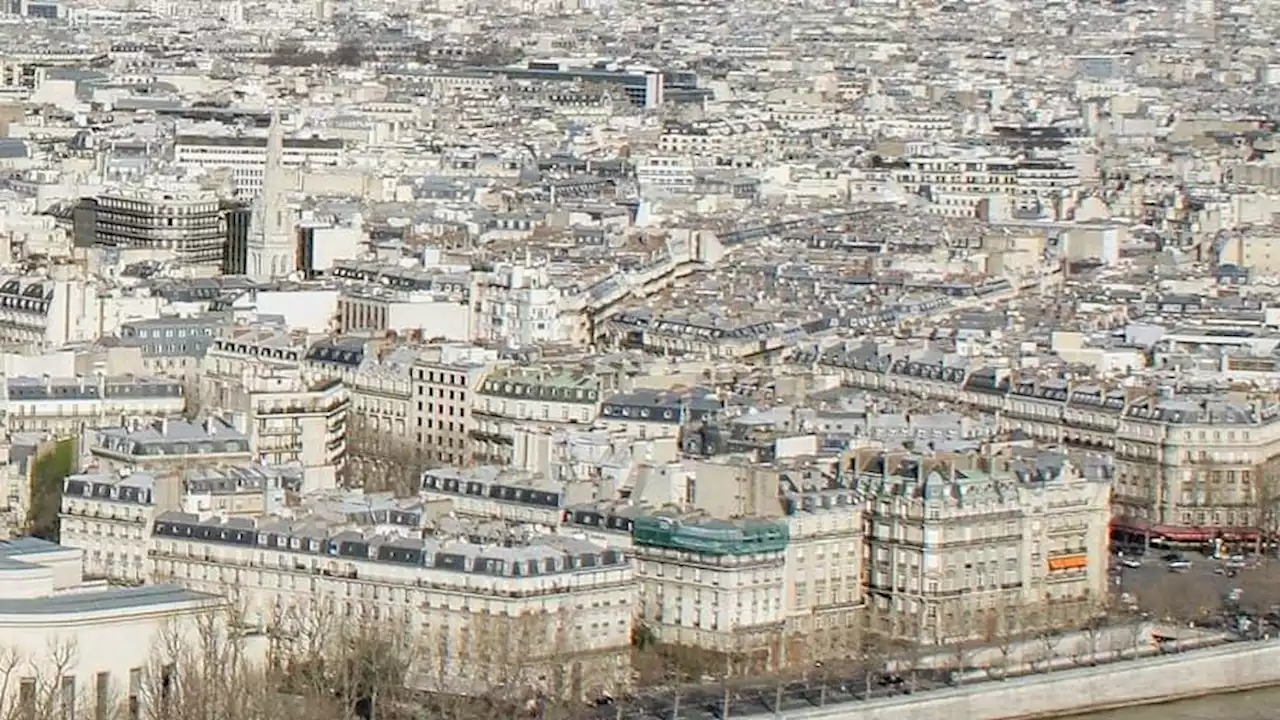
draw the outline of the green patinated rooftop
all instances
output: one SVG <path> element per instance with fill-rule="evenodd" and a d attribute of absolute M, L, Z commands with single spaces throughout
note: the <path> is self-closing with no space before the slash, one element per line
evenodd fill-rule
<path fill-rule="evenodd" d="M 632 535 L 636 545 L 672 549 L 711 555 L 745 555 L 784 551 L 789 541 L 789 529 L 786 524 L 757 520 L 728 521 L 705 519 L 692 520 L 660 515 L 650 515 L 635 518 Z"/>

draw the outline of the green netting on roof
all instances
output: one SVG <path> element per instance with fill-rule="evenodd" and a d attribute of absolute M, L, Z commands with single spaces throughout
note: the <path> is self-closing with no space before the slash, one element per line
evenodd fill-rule
<path fill-rule="evenodd" d="M 635 519 L 632 533 L 634 542 L 638 545 L 674 549 L 713 555 L 744 555 L 785 550 L 789 540 L 789 528 L 785 524 L 754 520 L 734 522 L 707 520 L 688 522 L 666 516 L 643 516 Z"/>

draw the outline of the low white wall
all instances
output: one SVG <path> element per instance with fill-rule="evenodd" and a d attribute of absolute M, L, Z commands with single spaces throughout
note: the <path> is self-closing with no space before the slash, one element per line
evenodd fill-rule
<path fill-rule="evenodd" d="M 1177 699 L 1280 684 L 1280 641 L 1244 643 L 1089 668 L 1061 671 L 889 699 L 850 703 L 785 713 L 778 717 L 793 720 L 1021 720 L 1167 701 Z"/>

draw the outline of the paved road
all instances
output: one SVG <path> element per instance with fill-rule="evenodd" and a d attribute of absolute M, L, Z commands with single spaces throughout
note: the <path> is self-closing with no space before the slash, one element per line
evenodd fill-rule
<path fill-rule="evenodd" d="M 1186 553 L 1186 558 L 1192 561 L 1192 567 L 1185 572 L 1171 573 L 1161 558 L 1164 552 L 1153 549 L 1143 560 L 1143 567 L 1133 569 L 1123 567 L 1117 591 L 1132 593 L 1144 609 L 1158 616 L 1173 614 L 1183 617 L 1215 612 L 1221 609 L 1223 598 L 1233 589 L 1243 590 L 1242 604 L 1264 610 L 1274 604 L 1280 604 L 1280 561 L 1268 560 L 1256 569 L 1242 570 L 1233 578 L 1214 572 L 1222 567 L 1222 563 L 1195 553 Z"/>

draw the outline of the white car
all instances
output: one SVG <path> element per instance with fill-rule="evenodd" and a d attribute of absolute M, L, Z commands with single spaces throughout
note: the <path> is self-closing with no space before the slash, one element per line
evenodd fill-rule
<path fill-rule="evenodd" d="M 1167 567 L 1171 570 L 1185 570 L 1192 567 L 1191 561 L 1183 559 L 1181 560 L 1174 560 L 1167 563 Z"/>
<path fill-rule="evenodd" d="M 1140 559 L 1128 557 L 1122 560 L 1122 565 L 1127 568 L 1134 569 L 1142 567 L 1142 563 Z"/>

